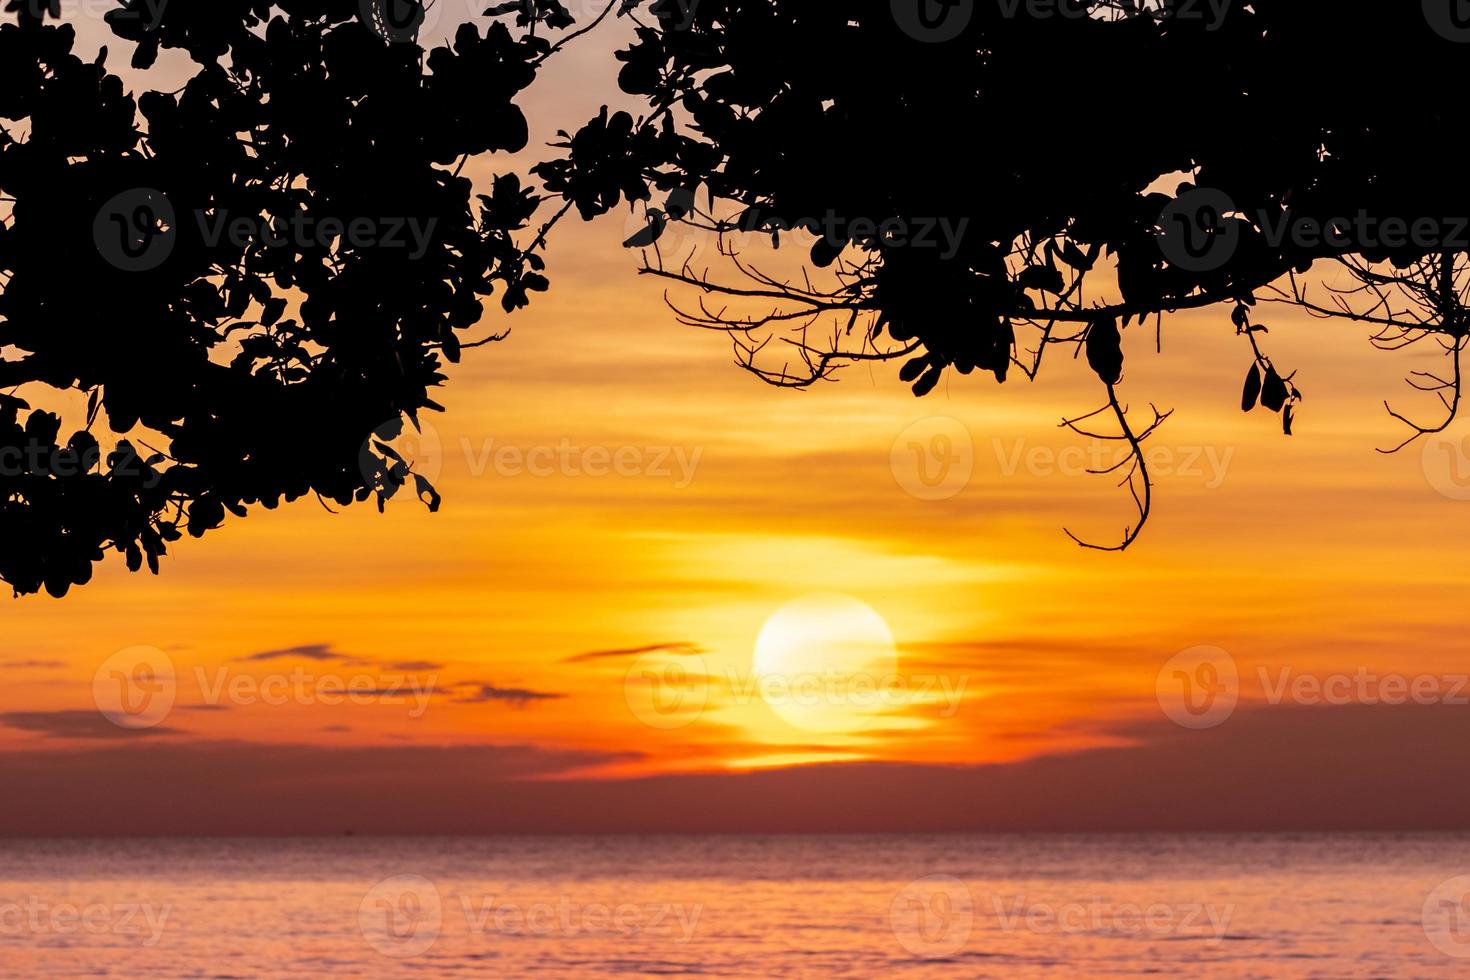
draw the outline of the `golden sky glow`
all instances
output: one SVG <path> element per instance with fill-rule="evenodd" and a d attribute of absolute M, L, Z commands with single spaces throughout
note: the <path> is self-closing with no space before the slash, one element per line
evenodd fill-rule
<path fill-rule="evenodd" d="M 1092 447 L 1056 424 L 1099 404 L 1088 368 L 1054 352 L 1038 384 L 955 377 L 917 401 L 887 365 L 848 367 L 839 383 L 804 392 L 773 390 L 733 367 L 726 339 L 676 325 L 656 281 L 636 276 L 637 254 L 621 250 L 625 214 L 591 224 L 563 226 L 549 257 L 553 291 L 510 320 L 508 341 L 468 353 L 439 399 L 449 408 L 415 450 L 446 499 L 436 516 L 409 500 L 331 514 L 309 499 L 174 546 L 160 579 L 127 574 L 117 560 L 61 603 L 37 596 L 8 604 L 0 713 L 93 710 L 92 675 L 116 651 L 142 644 L 165 650 L 179 674 L 179 699 L 166 724 L 191 739 L 316 745 L 529 745 L 587 760 L 557 772 L 593 775 L 759 768 L 817 761 L 998 762 L 1120 741 L 1133 721 L 1158 719 L 1155 675 L 1175 652 L 1205 643 L 1228 650 L 1241 666 L 1243 697 L 1260 698 L 1256 670 L 1446 672 L 1463 668 L 1461 597 L 1470 508 L 1432 487 L 1417 446 L 1394 458 L 1374 454 L 1400 435 L 1382 404 L 1415 405 L 1401 378 L 1428 354 L 1373 352 L 1364 329 L 1268 310 L 1270 353 L 1307 391 L 1294 439 L 1283 438 L 1274 417 L 1239 413 L 1239 386 L 1250 359 L 1223 309 L 1169 317 L 1158 355 L 1151 326 L 1126 331 L 1126 398 L 1177 412 L 1152 441 L 1159 463 L 1154 521 L 1136 548 L 1121 556 L 1080 551 L 1062 532 L 1115 539 L 1131 513 L 1112 481 L 1076 471 Z M 751 691 L 757 635 L 776 610 L 811 593 L 839 593 L 871 608 L 892 633 L 904 697 L 861 714 L 871 725 L 801 725 Z M 293 672 L 433 684 L 426 704 L 227 703 L 209 711 L 196 679 L 280 676 Z M 956 430 L 969 435 L 969 483 L 949 499 L 925 500 L 904 488 L 902 439 Z M 539 91 L 531 116 L 565 126 L 591 113 L 610 86 L 590 51 Z M 702 700 L 675 724 L 650 706 L 646 676 L 683 678 Z M 0 726 L 8 745 L 43 751 L 67 739 Z M 480 161 L 480 178 L 525 162 Z"/>

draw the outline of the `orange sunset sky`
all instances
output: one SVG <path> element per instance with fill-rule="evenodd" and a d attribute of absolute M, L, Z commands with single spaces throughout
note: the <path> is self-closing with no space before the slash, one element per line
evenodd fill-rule
<path fill-rule="evenodd" d="M 772 389 L 734 367 L 726 338 L 679 326 L 623 241 L 633 227 L 626 211 L 591 224 L 561 224 L 549 253 L 552 291 L 512 318 L 494 311 L 480 330 L 512 328 L 508 341 L 467 353 L 437 397 L 447 408 L 413 452 L 445 497 L 438 515 L 407 499 L 330 514 L 310 498 L 173 546 L 160 578 L 128 574 L 117 559 L 61 602 L 35 596 L 8 603 L 0 662 L 0 777 L 12 790 L 0 833 L 541 829 L 820 829 L 991 826 L 1443 826 L 1462 805 L 1463 707 L 1270 704 L 1259 673 L 1453 675 L 1466 672 L 1462 597 L 1470 505 L 1436 490 L 1417 445 L 1394 457 L 1374 453 L 1401 436 L 1382 406 L 1430 411 L 1401 380 L 1432 354 L 1373 351 L 1365 328 L 1267 307 L 1268 351 L 1307 392 L 1293 439 L 1282 437 L 1276 417 L 1238 410 L 1249 351 L 1222 308 L 1166 318 L 1161 355 L 1149 327 L 1126 332 L 1128 400 L 1177 411 L 1151 443 L 1160 459 L 1153 522 L 1127 554 L 1083 552 L 1062 531 L 1114 541 L 1132 513 L 1113 481 L 1054 464 L 1053 452 L 1088 445 L 1057 422 L 1097 407 L 1101 393 L 1086 364 L 1054 350 L 1038 383 L 953 377 L 919 401 L 885 364 L 847 367 L 838 382 L 803 392 Z M 907 698 L 838 731 L 822 730 L 744 690 L 763 623 L 788 601 L 835 592 L 869 605 L 890 629 Z M 615 95 L 617 25 L 564 54 L 525 102 L 537 135 L 526 155 L 474 160 L 475 177 L 528 168 L 557 127 L 572 128 Z M 1209 731 L 1180 729 L 1160 711 L 1155 682 L 1169 657 L 1202 644 L 1227 650 L 1240 669 L 1241 707 Z M 112 654 L 139 645 L 164 650 L 179 678 L 174 710 L 156 728 L 130 732 L 97 714 L 92 677 Z M 298 669 L 311 677 L 431 686 L 427 702 L 382 698 L 363 704 L 209 702 L 199 679 L 279 677 Z M 923 500 L 904 489 L 907 441 L 967 431 L 970 481 L 950 499 Z M 505 449 L 635 461 L 633 474 L 510 472 Z M 661 715 L 649 678 L 686 678 L 704 710 Z"/>

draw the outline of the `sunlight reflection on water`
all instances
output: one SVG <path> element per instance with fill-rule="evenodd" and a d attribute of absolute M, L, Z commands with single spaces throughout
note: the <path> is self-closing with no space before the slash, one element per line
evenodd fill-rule
<path fill-rule="evenodd" d="M 1287 977 L 1443 976 L 1470 973 L 1470 877 L 1470 836 L 1159 835 L 1155 836 L 932 836 L 220 840 L 10 841 L 0 843 L 0 971 L 12 976 L 244 977 L 293 975 L 556 976 L 770 976 L 1047 977 L 1163 975 Z"/>

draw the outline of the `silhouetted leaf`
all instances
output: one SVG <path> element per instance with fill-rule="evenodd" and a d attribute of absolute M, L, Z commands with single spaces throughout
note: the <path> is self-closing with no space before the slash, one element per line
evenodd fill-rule
<path fill-rule="evenodd" d="M 1066 240 L 1063 245 L 1061 251 L 1061 258 L 1071 267 L 1080 271 L 1090 271 L 1095 263 L 1070 240 Z"/>
<path fill-rule="evenodd" d="M 1118 383 L 1121 379 L 1123 367 L 1123 356 L 1121 348 L 1121 336 L 1115 320 L 1103 319 L 1092 324 L 1088 331 L 1086 342 L 1086 351 L 1088 362 L 1101 380 L 1110 385 Z"/>
<path fill-rule="evenodd" d="M 916 397 L 923 397 L 928 394 L 936 387 L 942 376 L 942 368 L 938 366 L 932 366 L 913 386 L 913 392 Z"/>
<path fill-rule="evenodd" d="M 1065 289 L 1062 273 L 1057 268 L 1047 265 L 1036 265 L 1023 270 L 1018 279 L 1019 284 L 1024 288 L 1044 291 L 1059 294 Z"/>
<path fill-rule="evenodd" d="M 1245 380 L 1242 398 L 1242 410 L 1249 413 L 1257 406 L 1262 390 L 1262 376 L 1258 363 L 1252 363 Z"/>
<path fill-rule="evenodd" d="M 814 265 L 820 268 L 825 268 L 831 265 L 840 255 L 846 243 L 833 243 L 824 238 L 819 238 L 812 247 L 811 258 Z"/>
<path fill-rule="evenodd" d="M 1286 384 L 1273 367 L 1268 370 L 1261 394 L 1261 404 L 1273 412 L 1280 412 L 1285 404 L 1289 394 Z"/>
<path fill-rule="evenodd" d="M 647 222 L 644 228 L 630 237 L 623 243 L 625 247 L 634 248 L 647 248 L 652 246 L 661 238 L 665 231 L 668 223 L 664 213 L 657 209 L 649 209 L 646 216 Z"/>

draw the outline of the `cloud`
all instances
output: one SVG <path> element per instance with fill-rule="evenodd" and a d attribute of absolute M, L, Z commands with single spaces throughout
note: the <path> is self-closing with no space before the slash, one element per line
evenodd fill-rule
<path fill-rule="evenodd" d="M 322 661 L 343 661 L 351 659 L 348 655 L 335 651 L 331 643 L 314 643 L 285 648 L 263 651 L 234 658 L 236 662 L 255 662 L 289 658 Z"/>
<path fill-rule="evenodd" d="M 399 662 L 383 665 L 388 669 L 407 672 L 431 672 L 445 669 L 445 664 L 423 660 L 417 661 Z"/>
<path fill-rule="evenodd" d="M 163 739 L 0 751 L 0 786 L 25 806 L 0 808 L 0 835 L 175 833 L 253 834 L 361 832 L 393 834 L 765 832 L 1098 831 L 1462 831 L 1470 829 L 1470 714 L 1460 706 L 1243 707 L 1219 728 L 1190 732 L 1163 720 L 1120 729 L 1133 743 L 988 766 L 844 762 L 745 772 L 716 771 L 608 778 L 646 760 L 638 753 L 533 745 L 430 746 L 386 742 L 369 746 L 311 746 Z"/>
<path fill-rule="evenodd" d="M 702 653 L 704 649 L 694 642 L 684 641 L 665 643 L 657 643 L 639 647 L 591 651 L 564 658 L 560 663 L 581 663 L 609 659 L 630 658 L 649 653 L 664 652 L 677 656 L 687 656 Z"/>
<path fill-rule="evenodd" d="M 640 761 L 640 753 L 535 746 L 526 744 L 318 746 L 162 739 L 144 744 L 126 741 L 53 749 L 0 751 L 0 782 L 16 805 L 0 808 L 0 833 L 46 836 L 168 834 L 198 835 L 337 834 L 347 830 L 394 836 L 431 826 L 466 835 L 493 832 L 511 813 L 522 810 L 520 791 L 548 778 L 568 778 L 595 768 Z M 540 802 L 514 822 L 540 819 Z"/>
<path fill-rule="evenodd" d="M 452 699 L 456 703 L 477 703 L 504 702 L 518 708 L 523 708 L 531 702 L 562 699 L 568 696 L 562 693 L 542 692 L 524 688 L 501 688 L 489 683 L 472 683 L 464 686 L 472 688 L 470 693 L 463 694 Z"/>
<path fill-rule="evenodd" d="M 74 739 L 104 739 L 139 735 L 150 736 L 177 734 L 179 730 L 160 726 L 131 729 L 114 724 L 96 710 L 57 710 L 53 711 L 17 711 L 0 713 L 0 724 L 23 731 L 48 735 L 53 738 Z"/>
<path fill-rule="evenodd" d="M 383 669 L 406 672 L 428 672 L 445 669 L 445 664 L 426 660 L 398 661 L 383 661 L 368 657 L 352 655 L 336 650 L 333 643 L 309 643 L 285 648 L 262 651 L 234 658 L 234 662 L 262 662 L 283 659 L 308 660 L 322 662 L 334 662 L 356 666 L 375 666 Z"/>

